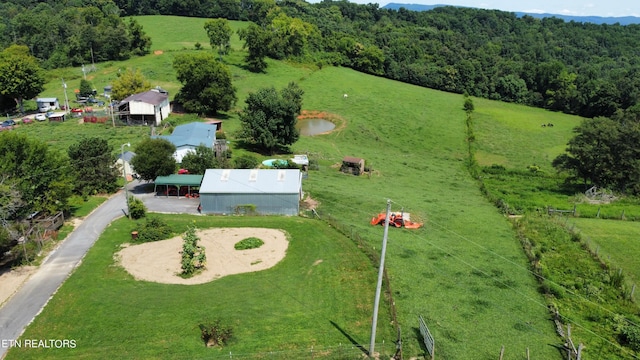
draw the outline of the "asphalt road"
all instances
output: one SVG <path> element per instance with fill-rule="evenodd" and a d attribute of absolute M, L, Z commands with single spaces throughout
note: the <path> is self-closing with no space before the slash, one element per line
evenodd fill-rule
<path fill-rule="evenodd" d="M 124 192 L 122 191 L 113 196 L 85 218 L 83 222 L 64 240 L 56 250 L 49 255 L 36 271 L 25 283 L 0 309 L 0 359 L 4 357 L 9 348 L 10 342 L 18 339 L 24 330 L 42 310 L 49 300 L 75 268 L 80 264 L 84 256 L 107 226 L 115 219 L 126 214 L 126 206 Z M 149 211 L 168 213 L 197 213 L 198 200 L 172 197 L 168 198 L 144 192 L 142 183 L 136 181 L 129 184 L 129 195 L 133 195 L 142 200 Z"/>

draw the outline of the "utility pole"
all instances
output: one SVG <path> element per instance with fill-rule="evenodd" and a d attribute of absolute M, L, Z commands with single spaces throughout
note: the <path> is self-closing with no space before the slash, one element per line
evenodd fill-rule
<path fill-rule="evenodd" d="M 114 111 L 113 100 L 110 99 L 112 98 L 109 98 L 110 102 L 111 111 L 112 127 L 115 127 L 115 118 Z"/>
<path fill-rule="evenodd" d="M 374 352 L 376 333 L 377 322 L 379 303 L 381 292 L 384 269 L 385 257 L 387 242 L 389 225 L 390 221 L 391 203 L 390 198 L 387 202 L 386 216 L 385 218 L 383 239 L 380 262 L 378 276 L 373 313 L 372 326 L 370 342 L 369 353 L 369 358 L 374 358 Z"/>
<path fill-rule="evenodd" d="M 124 186 L 125 190 L 125 194 L 127 209 L 127 213 L 130 220 L 131 220 L 131 216 L 129 204 L 128 188 L 128 184 L 126 176 L 125 160 L 123 154 L 124 156 L 124 146 L 126 146 L 130 147 L 130 143 L 126 143 L 121 145 L 121 158 L 123 170 Z"/>
<path fill-rule="evenodd" d="M 61 78 L 63 87 L 64 88 L 65 100 L 65 114 L 68 114 L 70 110 L 69 109 L 69 103 L 67 93 L 67 85 L 65 82 L 63 78 Z"/>

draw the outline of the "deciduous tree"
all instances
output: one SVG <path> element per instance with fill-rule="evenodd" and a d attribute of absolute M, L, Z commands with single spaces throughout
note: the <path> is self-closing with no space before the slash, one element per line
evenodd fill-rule
<path fill-rule="evenodd" d="M 226 55 L 230 47 L 230 41 L 232 30 L 229 25 L 228 20 L 219 18 L 207 21 L 204 26 L 210 41 L 211 48 L 216 48 L 221 60 L 222 60 L 222 55 Z"/>
<path fill-rule="evenodd" d="M 112 84 L 112 92 L 111 97 L 115 100 L 122 100 L 134 94 L 147 91 L 151 89 L 151 83 L 147 80 L 139 69 L 134 70 L 130 68 L 119 74 Z"/>
<path fill-rule="evenodd" d="M 295 83 L 291 82 L 288 86 L 279 92 L 273 87 L 260 89 L 255 93 L 250 93 L 246 101 L 246 106 L 240 117 L 242 124 L 242 137 L 266 151 L 272 153 L 276 150 L 295 143 L 299 137 L 299 132 L 296 128 L 297 117 L 300 113 L 304 91 Z"/>
<path fill-rule="evenodd" d="M 559 156 L 552 163 L 557 169 L 567 171 L 574 177 L 581 180 L 587 185 L 595 185 L 613 190 L 635 194 L 640 193 L 640 145 L 640 124 L 634 121 L 621 122 L 602 117 L 584 120 L 582 124 L 575 129 L 576 136 L 569 141 L 566 153 Z"/>
<path fill-rule="evenodd" d="M 85 79 L 81 79 L 80 82 L 79 91 L 79 95 L 87 97 L 93 95 L 93 87 L 91 83 L 87 80 Z"/>
<path fill-rule="evenodd" d="M 178 80 L 184 85 L 176 95 L 175 99 L 182 104 L 187 111 L 203 114 L 214 114 L 220 111 L 227 111 L 235 104 L 237 100 L 235 87 L 232 85 L 231 72 L 227 66 L 215 59 L 213 55 L 209 53 L 197 53 L 193 54 L 182 54 L 176 56 L 173 64 Z"/>
<path fill-rule="evenodd" d="M 114 167 L 115 157 L 113 154 L 113 147 L 109 145 L 105 139 L 95 137 L 91 138 L 85 138 L 74 144 L 69 147 L 68 153 L 73 171 L 75 191 L 84 195 L 92 195 L 96 193 L 110 193 L 116 190 L 119 177 L 119 171 Z"/>
<path fill-rule="evenodd" d="M 173 155 L 176 149 L 175 145 L 164 139 L 145 139 L 135 147 L 135 151 L 136 155 L 131 159 L 131 165 L 140 176 L 144 180 L 150 181 L 159 176 L 167 176 L 174 173 L 176 169 L 176 161 Z"/>
<path fill-rule="evenodd" d="M 30 99 L 36 96 L 44 90 L 44 86 L 45 80 L 43 72 L 37 61 L 34 57 L 29 55 L 29 49 L 25 46 L 13 45 L 0 53 L 0 94 L 12 98 L 21 112 L 24 112 L 23 99 Z"/>
<path fill-rule="evenodd" d="M 142 26 L 133 18 L 129 18 L 128 29 L 128 33 L 131 39 L 131 50 L 133 54 L 141 56 L 149 54 L 152 43 L 151 38 L 144 31 Z"/>
<path fill-rule="evenodd" d="M 190 174 L 204 174 L 207 169 L 216 168 L 218 164 L 215 153 L 213 149 L 204 145 L 200 145 L 196 147 L 195 152 L 189 152 L 182 158 L 181 167 L 188 170 Z"/>
<path fill-rule="evenodd" d="M 252 23 L 247 28 L 238 30 L 238 34 L 241 40 L 245 41 L 243 48 L 248 49 L 248 55 L 244 58 L 250 71 L 255 72 L 263 72 L 266 70 L 267 66 L 265 59 L 269 51 L 269 47 L 270 37 L 268 32 L 258 25 Z"/>
<path fill-rule="evenodd" d="M 58 152 L 51 149 L 47 144 L 14 132 L 4 132 L 0 133 L 0 158 L 0 174 L 4 175 L 9 182 L 15 184 L 15 188 L 20 194 L 25 206 L 21 207 L 18 214 L 23 215 L 36 211 L 45 211 L 51 213 L 68 209 L 68 202 L 73 186 L 73 182 L 69 175 L 69 166 L 68 159 Z"/>

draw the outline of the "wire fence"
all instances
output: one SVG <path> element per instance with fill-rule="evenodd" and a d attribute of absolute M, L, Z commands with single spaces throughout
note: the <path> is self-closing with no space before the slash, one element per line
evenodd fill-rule
<path fill-rule="evenodd" d="M 348 344 L 340 344 L 336 346 L 312 346 L 306 349 L 279 351 L 273 351 L 252 353 L 230 352 L 220 352 L 210 357 L 208 355 L 207 359 L 238 359 L 242 360 L 249 359 L 311 359 L 334 360 L 357 360 L 368 359 L 368 345 L 365 347 L 360 345 Z M 378 360 L 379 359 L 390 359 L 395 353 L 396 349 L 395 344 L 383 342 L 375 345 Z"/>

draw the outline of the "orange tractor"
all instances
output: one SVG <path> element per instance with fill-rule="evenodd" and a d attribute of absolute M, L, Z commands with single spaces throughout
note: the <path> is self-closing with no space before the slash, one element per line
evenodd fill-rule
<path fill-rule="evenodd" d="M 399 228 L 404 227 L 408 229 L 417 229 L 422 227 L 423 223 L 414 222 L 409 219 L 409 213 L 399 212 L 390 213 L 389 225 Z M 380 213 L 371 219 L 371 225 L 385 225 L 386 213 Z"/>

